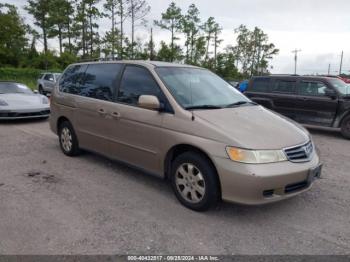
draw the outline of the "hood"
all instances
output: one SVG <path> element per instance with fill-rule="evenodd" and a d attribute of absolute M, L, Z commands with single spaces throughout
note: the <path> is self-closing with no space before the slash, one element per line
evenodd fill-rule
<path fill-rule="evenodd" d="M 50 106 L 47 104 L 43 104 L 42 100 L 44 96 L 37 94 L 0 94 L 0 99 L 4 101 L 8 104 L 8 108 L 11 109 L 15 108 L 16 109 L 39 108 L 37 107 Z"/>
<path fill-rule="evenodd" d="M 283 118 L 272 112 L 260 106 L 242 106 L 244 107 L 231 108 L 216 110 L 199 110 L 193 111 L 195 116 L 207 122 L 214 127 L 231 140 L 231 145 L 248 149 L 280 149 L 301 144 L 309 140 L 308 133 L 297 126 L 285 118 Z"/>

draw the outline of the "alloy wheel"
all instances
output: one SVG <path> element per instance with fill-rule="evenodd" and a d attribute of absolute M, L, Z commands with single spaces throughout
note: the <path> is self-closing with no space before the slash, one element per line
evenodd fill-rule
<path fill-rule="evenodd" d="M 191 203 L 198 203 L 202 200 L 204 196 L 206 191 L 206 187 L 204 179 L 202 174 L 200 170 L 194 165 L 190 163 L 185 163 L 180 165 L 176 172 L 175 176 L 175 180 L 176 186 L 178 191 L 185 200 Z"/>
<path fill-rule="evenodd" d="M 67 127 L 64 127 L 61 131 L 61 143 L 63 148 L 66 152 L 70 152 L 72 149 L 72 144 L 73 146 L 72 139 L 72 135 L 70 131 Z"/>

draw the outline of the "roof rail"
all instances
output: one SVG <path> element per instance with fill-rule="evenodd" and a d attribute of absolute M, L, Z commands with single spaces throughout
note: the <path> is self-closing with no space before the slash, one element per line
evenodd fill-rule
<path fill-rule="evenodd" d="M 106 61 L 117 61 L 122 60 L 118 57 L 114 57 L 114 59 L 111 57 L 107 57 L 105 58 L 93 58 L 79 59 L 78 63 L 79 62 L 91 62 Z"/>
<path fill-rule="evenodd" d="M 299 76 L 301 75 L 295 74 L 271 74 L 271 76 Z"/>
<path fill-rule="evenodd" d="M 301 76 L 297 74 L 270 74 L 268 75 L 263 75 L 261 76 L 257 75 L 252 76 L 254 77 L 264 77 L 279 76 Z"/>

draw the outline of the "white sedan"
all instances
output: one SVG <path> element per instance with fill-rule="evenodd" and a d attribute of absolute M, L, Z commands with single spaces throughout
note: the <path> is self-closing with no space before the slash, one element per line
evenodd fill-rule
<path fill-rule="evenodd" d="M 35 93 L 25 85 L 20 83 L 5 81 L 0 81 L 0 120 L 16 119 L 37 118 L 48 118 L 50 113 L 50 107 L 49 100 L 46 96 L 39 94 Z"/>

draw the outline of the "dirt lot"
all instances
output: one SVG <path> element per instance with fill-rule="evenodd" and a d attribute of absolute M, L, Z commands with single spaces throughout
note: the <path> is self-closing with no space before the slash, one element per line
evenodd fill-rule
<path fill-rule="evenodd" d="M 322 159 L 325 165 L 322 179 L 316 182 L 312 190 L 293 199 L 270 205 L 258 207 L 248 207 L 229 204 L 220 204 L 217 209 L 206 213 L 197 213 L 180 206 L 167 183 L 159 179 L 151 177 L 122 165 L 92 154 L 86 153 L 76 158 L 70 158 L 63 155 L 59 149 L 57 138 L 50 132 L 47 121 L 0 123 L 0 254 L 190 254 L 350 254 L 350 141 L 346 141 L 336 132 L 331 131 L 311 130 Z"/>

